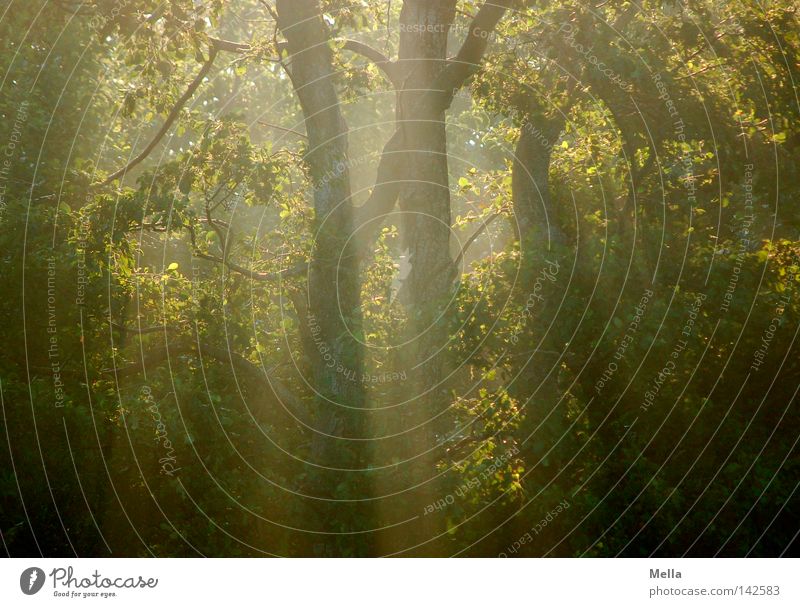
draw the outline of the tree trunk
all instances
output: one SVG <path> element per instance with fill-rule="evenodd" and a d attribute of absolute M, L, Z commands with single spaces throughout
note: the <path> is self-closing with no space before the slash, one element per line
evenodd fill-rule
<path fill-rule="evenodd" d="M 346 439 L 363 436 L 365 397 L 362 381 L 363 361 L 362 347 L 356 336 L 361 333 L 360 284 L 356 251 L 348 242 L 353 230 L 353 212 L 351 198 L 347 130 L 334 85 L 334 73 L 328 32 L 322 18 L 322 9 L 316 0 L 278 0 L 277 7 L 280 28 L 286 39 L 291 60 L 289 68 L 293 85 L 303 110 L 308 140 L 307 164 L 312 178 L 315 216 L 315 240 L 308 282 L 308 322 L 315 339 L 309 357 L 314 363 L 313 385 L 317 395 L 317 408 L 311 455 L 312 463 L 329 469 L 316 469 L 307 484 L 308 490 L 326 498 L 351 497 L 358 473 L 334 470 L 363 467 L 358 442 Z M 334 522 L 334 531 L 353 531 L 355 527 L 349 508 L 343 503 L 322 502 L 320 508 L 326 511 L 320 519 Z M 314 549 L 318 554 L 358 554 L 364 548 L 354 544 L 344 545 L 347 540 L 362 537 L 342 535 L 315 542 Z"/>
<path fill-rule="evenodd" d="M 443 380 L 448 372 L 446 307 L 452 292 L 456 271 L 450 248 L 451 217 L 446 128 L 446 114 L 455 94 L 478 69 L 491 32 L 506 11 L 509 0 L 484 3 L 474 18 L 455 58 L 447 60 L 448 35 L 455 15 L 456 0 L 404 0 L 400 18 L 400 49 L 395 74 L 399 83 L 397 99 L 398 142 L 396 148 L 402 161 L 402 183 L 398 196 L 403 219 L 402 233 L 409 256 L 410 270 L 402 288 L 409 317 L 408 330 L 402 358 L 409 379 L 408 402 L 402 409 L 401 423 L 404 430 L 418 428 L 405 435 L 409 484 L 417 488 L 408 492 L 411 512 L 417 514 L 440 496 L 435 482 L 437 457 L 435 436 L 442 432 L 439 414 L 449 406 L 450 398 Z M 398 529 L 404 536 L 391 541 L 393 545 L 412 545 L 431 539 L 441 526 L 429 515 L 423 518 L 413 534 Z M 424 554 L 425 548 L 419 548 L 414 554 Z"/>
<path fill-rule="evenodd" d="M 550 191 L 549 178 L 553 150 L 564 124 L 564 116 L 558 115 L 552 118 L 528 116 L 521 127 L 512 168 L 512 196 L 520 243 L 521 263 L 519 295 L 522 306 L 530 305 L 528 317 L 515 349 L 515 364 L 520 370 L 516 380 L 508 389 L 519 402 L 522 415 L 519 430 L 522 443 L 521 454 L 529 475 L 524 483 L 533 490 L 548 485 L 563 463 L 562 453 L 570 447 L 568 441 L 561 439 L 567 424 L 567 403 L 559 382 L 563 352 L 570 331 L 569 320 L 557 319 L 566 287 L 570 281 L 571 260 L 567 249 L 567 241 Z M 521 515 L 512 521 L 513 535 L 521 535 L 529 531 L 530 521 Z"/>
<path fill-rule="evenodd" d="M 559 221 L 559 214 L 553 204 L 549 184 L 552 149 L 564 124 L 563 116 L 550 119 L 527 120 L 522 126 L 516 148 L 512 174 L 512 197 L 519 230 L 522 270 L 520 274 L 522 305 L 530 304 L 531 315 L 519 337 L 518 363 L 523 369 L 512 388 L 512 392 L 523 405 L 522 438 L 526 441 L 523 454 L 529 466 L 535 465 L 559 440 L 565 426 L 566 406 L 559 384 L 560 362 L 570 329 L 563 320 L 557 319 L 565 289 L 569 283 L 571 262 L 567 250 L 567 240 Z M 556 448 L 547 459 L 548 465 L 539 464 L 541 470 L 558 467 L 558 452 Z M 534 482 L 542 478 L 539 474 L 533 474 Z"/>
<path fill-rule="evenodd" d="M 557 140 L 564 123 L 563 117 L 552 119 L 526 120 L 522 126 L 516 148 L 512 172 L 512 194 L 514 209 L 520 236 L 520 249 L 523 256 L 540 255 L 544 252 L 565 245 L 566 239 L 558 220 L 558 214 L 553 206 L 549 185 L 549 174 L 553 147 Z"/>
<path fill-rule="evenodd" d="M 400 196 L 400 205 L 404 215 L 404 223 L 411 267 L 408 279 L 408 288 L 414 306 L 426 302 L 438 302 L 448 290 L 447 278 L 452 278 L 452 267 L 450 251 L 450 206 L 445 115 L 445 108 L 429 102 L 429 92 L 438 88 L 438 80 L 446 59 L 448 34 L 456 3 L 452 0 L 406 0 L 401 13 L 401 25 L 399 63 L 404 85 L 398 94 L 398 117 L 402 128 L 408 177 L 404 183 Z"/>
<path fill-rule="evenodd" d="M 445 106 L 431 102 L 430 91 L 437 90 L 440 85 L 439 78 L 446 60 L 448 32 L 453 19 L 456 2 L 452 0 L 406 0 L 402 8 L 399 63 L 404 85 L 398 94 L 398 118 L 402 132 L 407 175 L 400 193 L 400 205 L 404 220 L 405 243 L 409 252 L 410 269 L 406 282 L 411 318 L 411 332 L 415 339 L 414 362 L 419 365 L 419 391 L 423 393 L 434 387 L 440 378 L 443 356 L 437 352 L 446 337 L 440 326 L 431 326 L 439 314 L 449 295 L 454 275 L 454 270 L 450 248 L 450 229 L 451 221 L 447 150 Z"/>
<path fill-rule="evenodd" d="M 403 286 L 409 318 L 407 344 L 403 358 L 411 384 L 410 395 L 413 399 L 403 412 L 405 428 L 419 426 L 407 440 L 407 457 L 412 458 L 408 470 L 411 485 L 420 485 L 411 497 L 410 508 L 418 514 L 438 497 L 432 478 L 436 476 L 435 424 L 432 420 L 449 402 L 440 385 L 445 366 L 447 334 L 443 323 L 437 322 L 452 288 L 454 271 L 450 247 L 450 210 L 445 107 L 432 102 L 431 92 L 439 89 L 439 77 L 446 61 L 448 35 L 456 4 L 455 0 L 405 0 L 400 17 L 399 66 L 402 84 L 398 93 L 397 116 L 402 137 L 406 176 L 399 194 L 404 244 L 408 251 L 410 269 Z M 423 518 L 413 537 L 406 537 L 401 541 L 417 543 L 431 538 L 437 529 L 431 516 Z"/>

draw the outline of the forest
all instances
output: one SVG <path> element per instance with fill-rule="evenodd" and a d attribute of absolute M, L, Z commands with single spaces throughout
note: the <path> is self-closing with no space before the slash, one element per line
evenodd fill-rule
<path fill-rule="evenodd" d="M 4 555 L 16 557 L 451 557 L 774 557 L 798 553 L 800 529 L 798 391 L 800 387 L 800 14 L 794 0 L 5 0 L 0 5 L 0 281 L 0 536 Z"/>

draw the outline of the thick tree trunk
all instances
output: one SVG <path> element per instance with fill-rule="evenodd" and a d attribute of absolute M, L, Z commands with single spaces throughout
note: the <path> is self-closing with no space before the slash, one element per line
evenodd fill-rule
<path fill-rule="evenodd" d="M 565 122 L 560 117 L 552 119 L 528 120 L 522 126 L 515 152 L 512 177 L 512 192 L 515 215 L 519 229 L 522 266 L 520 276 L 523 304 L 531 304 L 531 316 L 519 338 L 518 362 L 523 370 L 511 391 L 524 405 L 524 419 L 521 428 L 525 444 L 524 455 L 529 465 L 534 465 L 559 439 L 564 427 L 566 405 L 563 401 L 558 379 L 564 344 L 568 339 L 569 327 L 562 321 L 556 319 L 569 278 L 571 262 L 566 248 L 567 240 L 559 221 L 559 214 L 554 206 L 549 185 L 552 150 Z M 552 466 L 558 466 L 557 450 L 548 459 Z"/>
<path fill-rule="evenodd" d="M 307 162 L 312 179 L 316 227 L 314 247 L 308 282 L 308 322 L 315 339 L 309 357 L 314 363 L 313 386 L 318 395 L 311 458 L 316 465 L 332 469 L 316 471 L 308 488 L 326 498 L 341 497 L 348 486 L 356 486 L 355 474 L 336 470 L 362 467 L 363 462 L 357 442 L 346 438 L 363 437 L 365 396 L 362 381 L 363 362 L 362 347 L 355 336 L 361 334 L 360 282 L 355 248 L 347 243 L 353 229 L 347 130 L 334 85 L 332 55 L 320 5 L 316 0 L 278 0 L 277 7 L 280 28 L 286 38 L 290 57 L 291 78 L 304 113 L 308 142 Z M 340 504 L 320 519 L 334 522 L 334 531 L 353 531 L 354 525 L 345 512 L 346 508 Z M 324 544 L 320 541 L 313 546 L 317 553 L 359 553 L 359 548 L 353 545 L 345 547 L 335 539 Z"/>
<path fill-rule="evenodd" d="M 445 108 L 430 102 L 430 91 L 437 89 L 439 76 L 446 60 L 448 34 L 456 3 L 452 0 L 409 0 L 404 3 L 401 15 L 401 30 L 399 64 L 404 76 L 403 88 L 398 92 L 398 116 L 403 136 L 407 173 L 400 195 L 400 207 L 403 213 L 405 240 L 409 253 L 410 270 L 406 282 L 411 319 L 410 330 L 415 340 L 410 352 L 411 363 L 416 366 L 415 379 L 420 403 L 429 417 L 434 413 L 430 406 L 436 407 L 437 384 L 441 378 L 445 355 L 439 351 L 447 338 L 442 326 L 435 323 L 447 299 L 455 275 L 450 250 L 450 228 L 451 222 Z"/>
<path fill-rule="evenodd" d="M 450 247 L 450 206 L 445 115 L 445 108 L 428 101 L 430 92 L 439 86 L 438 78 L 446 60 L 448 34 L 453 17 L 456 2 L 452 0 L 406 0 L 401 13 L 401 26 L 399 64 L 403 78 L 403 86 L 398 95 L 398 116 L 403 135 L 407 176 L 400 195 L 400 205 L 403 212 L 411 267 L 408 279 L 408 288 L 414 306 L 424 302 L 436 302 L 448 291 L 447 278 L 452 278 Z"/>
<path fill-rule="evenodd" d="M 403 218 L 402 230 L 411 268 L 402 288 L 409 316 L 408 330 L 402 358 L 409 381 L 408 404 L 400 410 L 402 430 L 416 429 L 403 435 L 408 460 L 407 477 L 415 488 L 407 493 L 408 506 L 414 515 L 421 513 L 426 505 L 438 499 L 438 484 L 433 480 L 437 473 L 436 435 L 442 432 L 438 414 L 449 406 L 450 398 L 443 380 L 447 375 L 447 331 L 444 313 L 453 288 L 456 270 L 450 248 L 451 217 L 446 128 L 446 114 L 455 94 L 478 68 L 489 39 L 488 35 L 505 13 L 509 0 L 484 3 L 476 15 L 455 58 L 447 60 L 448 35 L 455 15 L 457 0 L 404 0 L 400 18 L 400 47 L 394 76 L 398 83 L 397 114 L 398 130 L 387 148 L 402 161 L 401 186 L 397 194 Z M 431 539 L 441 526 L 431 516 L 423 518 L 412 534 L 398 527 L 398 537 L 389 540 L 392 545 L 414 545 Z M 368 218 L 382 210 L 366 208 Z M 375 202 L 392 198 L 374 194 Z M 376 189 L 377 193 L 392 192 L 387 188 Z M 414 554 L 425 554 L 425 549 L 420 547 Z"/>
<path fill-rule="evenodd" d="M 521 262 L 519 298 L 523 305 L 530 305 L 530 313 L 515 349 L 515 363 L 521 370 L 508 391 L 520 402 L 522 415 L 519 430 L 522 442 L 521 454 L 528 472 L 525 485 L 535 488 L 546 486 L 560 468 L 567 441 L 559 442 L 567 425 L 567 403 L 559 382 L 562 354 L 570 329 L 567 322 L 557 317 L 570 276 L 571 263 L 567 250 L 567 241 L 550 190 L 549 177 L 553 150 L 564 124 L 563 118 L 559 116 L 550 119 L 530 117 L 523 123 L 517 143 L 512 170 L 512 197 L 520 242 Z M 513 534 L 523 535 L 531 526 L 525 517 L 516 517 L 512 524 Z"/>
<path fill-rule="evenodd" d="M 405 178 L 399 196 L 411 269 L 406 281 L 411 319 L 410 326 L 414 347 L 410 348 L 419 403 L 429 418 L 448 403 L 447 388 L 441 384 L 447 362 L 447 335 L 443 314 L 452 291 L 456 270 L 450 248 L 451 217 L 446 128 L 446 113 L 456 93 L 478 69 L 491 32 L 505 13 L 510 0 L 498 0 L 484 3 L 470 24 L 469 32 L 455 57 L 447 60 L 447 41 L 457 4 L 457 0 L 404 0 L 400 18 L 399 79 L 402 83 L 398 96 L 398 117 L 404 152 Z"/>
<path fill-rule="evenodd" d="M 538 121 L 528 120 L 522 125 L 515 152 L 512 173 L 512 195 L 514 206 L 514 213 L 519 231 L 522 256 L 540 255 L 545 251 L 565 245 L 566 239 L 558 220 L 558 214 L 553 206 L 549 185 L 549 174 L 553 147 L 563 127 L 564 119 L 548 119 Z"/>
<path fill-rule="evenodd" d="M 438 497 L 432 478 L 436 476 L 435 424 L 432 420 L 449 401 L 440 384 L 445 366 L 447 335 L 443 323 L 437 321 L 452 289 L 454 270 L 450 247 L 450 210 L 445 107 L 434 102 L 432 94 L 440 86 L 439 77 L 446 62 L 448 34 L 454 15 L 456 2 L 452 0 L 406 0 L 401 11 L 399 59 L 398 64 L 402 85 L 398 93 L 397 113 L 406 173 L 399 195 L 404 241 L 409 256 L 410 270 L 403 286 L 409 316 L 408 343 L 403 358 L 411 384 L 412 400 L 403 412 L 403 426 L 418 427 L 407 441 L 408 457 L 413 458 L 408 470 L 412 485 L 420 485 L 411 498 L 411 510 L 419 513 Z M 435 530 L 433 517 L 425 517 L 413 536 L 404 539 L 416 542 L 430 539 Z"/>
<path fill-rule="evenodd" d="M 445 114 L 456 92 L 477 69 L 491 32 L 511 1 L 486 2 L 478 12 L 455 59 L 447 62 L 447 39 L 457 0 L 405 0 L 401 14 L 400 54 L 392 79 L 399 84 L 397 106 L 398 130 L 387 146 L 376 185 L 362 218 L 380 217 L 399 196 L 411 268 L 406 286 L 409 299 L 411 341 L 405 359 L 413 397 L 404 422 L 417 425 L 434 417 L 439 407 L 447 407 L 448 397 L 439 385 L 446 362 L 446 330 L 438 319 L 452 287 L 455 271 L 450 251 L 450 211 Z M 315 461 L 345 467 L 361 458 L 348 449 L 348 442 L 324 436 L 358 435 L 361 427 L 352 412 L 364 407 L 364 391 L 360 381 L 363 354 L 348 329 L 357 334 L 360 326 L 358 266 L 355 251 L 343 246 L 353 230 L 347 162 L 346 130 L 332 80 L 332 60 L 318 0 L 278 0 L 279 26 L 287 40 L 291 61 L 290 74 L 305 115 L 309 144 L 308 162 L 315 185 L 314 200 L 319 228 L 309 284 L 309 309 L 316 329 L 314 341 L 328 349 L 317 365 L 316 386 L 321 395 L 313 453 Z M 422 423 L 422 430 L 414 431 L 408 442 L 416 463 L 410 477 L 423 487 L 412 500 L 425 502 L 433 490 L 425 480 L 436 474 L 432 423 Z M 396 157 L 402 164 L 400 171 L 392 171 L 391 159 Z M 329 305 L 334 300 L 340 303 L 338 310 Z M 403 179 L 399 188 L 391 184 Z"/>

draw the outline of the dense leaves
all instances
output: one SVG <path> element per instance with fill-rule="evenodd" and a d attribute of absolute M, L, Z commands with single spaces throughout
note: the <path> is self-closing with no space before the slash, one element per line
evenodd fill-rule
<path fill-rule="evenodd" d="M 779 555 L 797 545 L 797 418 L 799 290 L 800 31 L 796 5 L 790 1 L 500 2 L 409 1 L 71 2 L 12 2 L 0 22 L 0 265 L 6 292 L 0 303 L 5 348 L 0 353 L 3 433 L 0 526 L 5 551 L 15 556 L 374 555 Z"/>

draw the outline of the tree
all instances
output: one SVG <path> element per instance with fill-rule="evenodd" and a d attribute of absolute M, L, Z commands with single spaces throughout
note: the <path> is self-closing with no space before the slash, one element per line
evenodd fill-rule
<path fill-rule="evenodd" d="M 12 287 L 0 310 L 11 335 L 0 360 L 6 469 L 33 471 L 0 478 L 3 540 L 14 554 L 249 555 L 491 555 L 513 551 L 529 555 L 780 554 L 792 539 L 768 529 L 796 529 L 794 435 L 787 421 L 794 411 L 797 246 L 798 48 L 796 9 L 790 2 L 606 2 L 297 0 L 74 2 L 35 2 L 3 18 L 0 235 L 4 284 Z"/>

